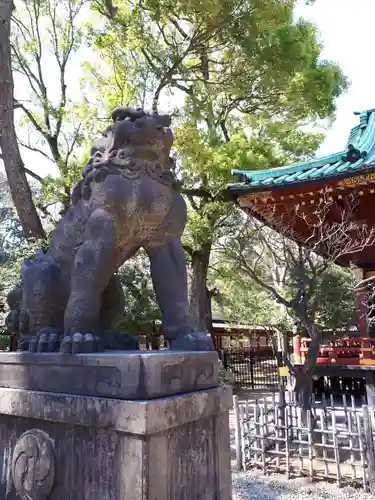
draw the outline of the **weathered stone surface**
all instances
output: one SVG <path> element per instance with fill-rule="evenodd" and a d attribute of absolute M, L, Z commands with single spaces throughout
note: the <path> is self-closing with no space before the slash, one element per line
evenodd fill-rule
<path fill-rule="evenodd" d="M 22 390 L 0 388 L 0 415 L 18 416 L 30 419 L 42 420 L 84 427 L 100 427 L 140 435 L 149 435 L 198 420 L 207 418 L 211 415 L 227 411 L 231 406 L 231 390 L 225 386 L 219 388 L 148 401 L 126 401 L 110 399 Z"/>
<path fill-rule="evenodd" d="M 19 496 L 24 500 L 34 499 L 45 500 L 49 498 L 54 485 L 55 475 L 55 457 L 53 443 L 47 433 L 37 429 L 32 429 L 25 432 L 18 440 L 13 450 L 12 463 L 12 477 L 15 489 Z"/>
<path fill-rule="evenodd" d="M 18 498 L 12 474 L 12 458 L 22 435 L 30 430 L 48 438 L 53 445 L 56 469 L 51 496 L 41 496 L 40 492 L 47 492 L 51 475 L 43 475 L 51 461 L 39 473 L 38 484 L 31 483 L 33 494 L 26 498 L 33 500 L 156 500 L 231 500 L 229 431 L 228 412 L 231 402 L 231 391 L 225 387 L 148 401 L 123 401 L 104 398 L 42 393 L 2 388 L 0 392 L 0 441 L 2 445 L 0 453 L 0 499 L 14 500 Z M 36 463 L 32 455 L 23 465 L 26 471 Z"/>
<path fill-rule="evenodd" d="M 174 173 L 174 163 L 170 155 L 173 139 L 170 116 L 146 113 L 140 109 L 117 107 L 112 114 L 112 122 L 92 145 L 91 157 L 82 170 L 82 180 L 73 188 L 70 206 L 53 231 L 48 252 L 38 251 L 33 258 L 25 260 L 21 268 L 21 286 L 10 298 L 12 311 L 8 319 L 9 328 L 20 336 L 20 349 L 32 352 L 47 352 L 78 353 L 97 352 L 111 344 L 111 332 L 121 320 L 124 309 L 124 294 L 116 271 L 142 247 L 148 254 L 154 291 L 161 311 L 164 336 L 172 350 L 195 351 L 214 350 L 211 336 L 193 330 L 193 323 L 189 311 L 186 264 L 181 239 L 187 219 L 186 205 Z"/>
<path fill-rule="evenodd" d="M 0 353 L 0 387 L 18 389 L 106 397 L 131 400 L 152 399 L 170 395 L 179 394 L 215 387 L 218 383 L 217 352 L 195 352 L 151 351 L 139 352 L 114 352 L 91 354 L 65 355 L 57 353 Z"/>
<path fill-rule="evenodd" d="M 148 498 L 144 494 L 146 488 L 144 472 L 145 460 L 144 453 L 145 443 L 135 436 L 121 434 L 111 430 L 93 427 L 84 427 L 33 420 L 17 417 L 9 417 L 0 415 L 0 441 L 2 445 L 0 452 L 0 500 L 19 500 L 12 476 L 11 465 L 12 455 L 19 437 L 31 427 L 46 433 L 53 441 L 56 466 L 56 472 L 52 492 L 47 498 L 39 495 L 29 496 L 26 500 L 76 500 L 143 500 Z M 43 479 L 38 484 L 43 487 Z M 32 466 L 32 461 L 27 465 Z"/>
<path fill-rule="evenodd" d="M 232 403 L 231 388 L 217 386 L 217 355 L 212 352 L 150 352 L 66 355 L 33 353 L 5 353 L 0 355 L 0 488 L 0 500 L 164 500 L 231 500 L 229 425 L 229 409 Z"/>

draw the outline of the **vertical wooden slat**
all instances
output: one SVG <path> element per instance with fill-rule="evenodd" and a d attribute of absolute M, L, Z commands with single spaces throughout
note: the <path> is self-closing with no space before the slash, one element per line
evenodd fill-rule
<path fill-rule="evenodd" d="M 285 448 L 286 468 L 286 473 L 288 480 L 290 477 L 290 451 L 289 442 L 288 421 L 288 405 L 285 405 L 284 410 L 285 418 L 284 416 L 285 424 L 287 428 L 284 433 L 285 441 Z"/>
<path fill-rule="evenodd" d="M 306 415 L 307 419 L 307 428 L 308 446 L 309 468 L 309 476 L 312 481 L 314 473 L 313 464 L 313 443 L 312 439 L 313 435 L 312 422 L 312 415 L 311 410 L 308 410 Z"/>
<path fill-rule="evenodd" d="M 368 407 L 373 408 L 375 407 L 375 375 L 373 371 L 367 371 L 366 374 L 365 379 L 366 391 L 367 401 Z"/>
<path fill-rule="evenodd" d="M 281 444 L 282 442 L 281 440 L 284 439 L 285 434 L 285 430 L 283 429 L 285 418 L 284 414 L 285 408 L 282 402 L 279 401 L 278 410 L 278 420 L 279 432 L 278 432 L 280 440 L 280 452 L 281 451 L 285 453 L 285 445 Z"/>
<path fill-rule="evenodd" d="M 272 421 L 272 417 L 270 420 L 267 397 L 265 397 L 264 400 L 264 411 L 263 426 L 262 433 L 261 435 L 264 440 L 264 450 L 268 449 L 267 448 L 267 440 L 268 434 L 270 431 L 270 425 L 271 425 L 270 421 Z"/>
<path fill-rule="evenodd" d="M 248 437 L 247 456 L 248 464 L 253 459 L 254 451 L 253 453 L 254 444 L 254 440 L 256 433 L 256 428 L 254 424 L 256 416 L 255 413 L 254 405 L 246 401 L 245 405 L 245 409 L 247 417 L 246 421 L 247 423 L 247 433 Z"/>
<path fill-rule="evenodd" d="M 246 401 L 245 405 L 245 409 L 247 417 L 247 431 L 248 437 L 247 456 L 248 464 L 253 458 L 254 454 L 253 450 L 254 446 L 254 440 L 256 433 L 255 420 L 256 418 L 254 405 Z"/>
<path fill-rule="evenodd" d="M 293 417 L 292 415 L 293 403 L 292 401 L 289 401 L 288 405 L 287 403 L 288 414 L 288 418 L 287 422 L 289 438 L 291 440 L 293 440 Z"/>
<path fill-rule="evenodd" d="M 236 468 L 238 471 L 242 470 L 242 454 L 243 452 L 241 444 L 241 437 L 242 431 L 241 433 L 240 414 L 238 396 L 234 394 L 233 399 L 233 404 L 235 423 L 235 437 L 236 459 Z"/>
<path fill-rule="evenodd" d="M 356 410 L 356 404 L 354 395 L 351 395 L 351 407 L 352 419 L 353 439 L 353 444 L 354 448 L 359 448 L 358 433 L 357 425 Z"/>
<path fill-rule="evenodd" d="M 362 410 L 363 412 L 364 435 L 364 439 L 366 448 L 367 464 L 367 471 L 369 486 L 369 490 L 371 494 L 375 494 L 375 454 L 372 428 L 370 419 L 369 410 L 367 406 L 363 406 Z"/>
<path fill-rule="evenodd" d="M 327 454 L 327 418 L 326 409 L 324 405 L 322 413 L 320 413 L 320 420 L 321 440 L 322 446 L 321 455 L 323 456 L 324 470 L 325 477 L 327 478 L 329 473 L 328 467 Z"/>
<path fill-rule="evenodd" d="M 261 460 L 262 464 L 263 474 L 267 474 L 266 461 L 266 453 L 265 432 L 265 422 L 266 418 L 265 409 L 266 408 L 262 407 L 260 409 L 260 431 L 261 453 Z"/>
<path fill-rule="evenodd" d="M 255 443 L 255 448 L 258 450 L 260 449 L 260 438 L 259 440 L 260 432 L 259 424 L 260 420 L 260 410 L 259 401 L 258 398 L 255 402 L 254 414 L 254 418 L 255 436 L 256 436 Z M 259 455 L 258 451 L 254 452 L 255 462 L 258 463 L 259 461 Z"/>
<path fill-rule="evenodd" d="M 347 422 L 349 438 L 348 439 L 350 451 L 350 458 L 351 472 L 353 483 L 356 479 L 355 455 L 353 450 L 354 446 L 353 435 L 353 412 L 348 409 L 348 405 L 347 398 L 346 394 L 343 395 L 343 400 L 345 416 L 345 421 Z"/>
<path fill-rule="evenodd" d="M 299 442 L 298 446 L 298 450 L 300 467 L 300 473 L 302 474 L 304 466 L 303 454 L 302 439 L 302 429 L 303 425 L 302 420 L 302 410 L 300 406 L 298 406 L 298 417 L 297 424 L 298 428 L 297 437 Z"/>
<path fill-rule="evenodd" d="M 247 410 L 247 403 L 244 405 L 240 404 L 239 407 L 240 422 L 241 442 L 241 450 L 242 470 L 246 471 L 247 465 L 247 455 L 251 436 L 249 434 L 248 426 L 248 422 L 249 416 Z"/>
<path fill-rule="evenodd" d="M 336 472 L 336 481 L 338 486 L 342 485 L 341 484 L 341 476 L 340 461 L 340 457 L 338 443 L 338 432 L 336 422 L 336 415 L 335 411 L 334 404 L 331 404 L 332 408 L 331 414 L 333 443 L 334 451 L 335 462 Z"/>
<path fill-rule="evenodd" d="M 279 424 L 280 426 L 279 419 L 279 402 L 276 402 L 275 394 L 273 394 L 272 402 L 274 410 L 274 425 L 276 442 L 275 446 L 276 454 L 276 470 L 279 471 L 280 469 L 280 444 L 279 440 L 280 434 Z"/>
<path fill-rule="evenodd" d="M 283 390 L 279 390 L 280 404 L 279 410 L 280 424 L 280 436 L 283 441 L 282 442 L 283 453 L 285 458 L 285 472 L 289 467 L 289 457 L 287 453 L 288 448 L 286 444 L 287 434 L 288 433 L 287 428 L 288 424 L 287 415 L 287 410 L 286 406 L 289 400 L 290 392 L 286 392 Z"/>
<path fill-rule="evenodd" d="M 366 462 L 365 447 L 363 441 L 363 435 L 361 422 L 361 418 L 357 411 L 355 413 L 356 421 L 359 446 L 362 471 L 363 487 L 365 491 L 368 491 L 365 468 L 366 466 Z"/>

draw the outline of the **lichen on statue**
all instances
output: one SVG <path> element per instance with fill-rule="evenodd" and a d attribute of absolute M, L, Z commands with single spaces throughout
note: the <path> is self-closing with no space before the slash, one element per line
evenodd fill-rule
<path fill-rule="evenodd" d="M 153 285 L 162 314 L 163 332 L 172 350 L 212 350 L 213 346 L 210 336 L 192 330 L 189 314 L 186 265 L 181 240 L 186 222 L 186 204 L 178 191 L 169 154 L 173 143 L 170 116 L 149 114 L 140 109 L 117 107 L 112 114 L 112 123 L 93 144 L 89 162 L 83 167 L 81 180 L 72 191 L 72 204 L 56 226 L 49 251 L 45 253 L 39 252 L 34 259 L 25 261 L 21 271 L 22 293 L 19 317 L 20 321 L 21 348 L 31 351 L 59 351 L 65 353 L 94 352 L 107 346 L 124 309 L 124 296 L 116 274 L 117 269 L 143 247 L 149 255 Z"/>

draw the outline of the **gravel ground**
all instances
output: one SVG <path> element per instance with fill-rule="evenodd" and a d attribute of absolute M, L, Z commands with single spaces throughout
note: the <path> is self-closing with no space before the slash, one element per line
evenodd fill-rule
<path fill-rule="evenodd" d="M 253 470 L 245 473 L 232 473 L 233 483 L 233 500 L 337 500 L 374 500 L 375 495 L 367 494 L 360 490 L 349 488 L 338 489 L 334 484 L 322 483 L 313 485 L 302 479 L 293 480 L 289 480 L 280 475 L 264 476 L 258 471 Z"/>

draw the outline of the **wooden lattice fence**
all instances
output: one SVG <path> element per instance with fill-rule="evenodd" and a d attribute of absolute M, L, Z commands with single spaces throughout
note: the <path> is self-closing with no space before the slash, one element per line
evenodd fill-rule
<path fill-rule="evenodd" d="M 320 403 L 314 403 L 312 410 L 305 412 L 292 401 L 280 403 L 275 395 L 268 400 L 253 400 L 239 403 L 238 398 L 234 397 L 236 454 L 237 469 L 244 470 L 253 467 L 260 467 L 265 474 L 273 472 L 285 473 L 287 477 L 304 476 L 313 479 L 335 480 L 338 486 L 350 485 L 362 487 L 366 491 L 375 492 L 375 474 L 373 429 L 375 421 L 374 410 L 360 404 L 353 397 L 349 399 L 343 394 L 342 403 L 335 400 L 326 401 L 324 397 Z"/>

